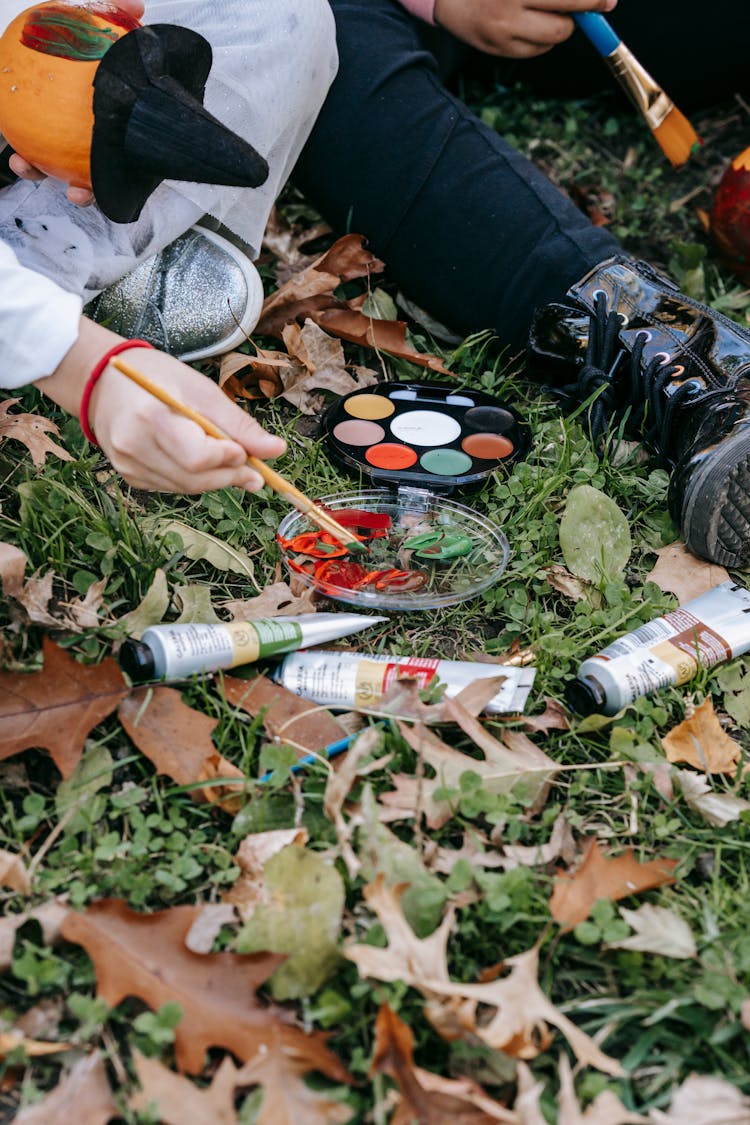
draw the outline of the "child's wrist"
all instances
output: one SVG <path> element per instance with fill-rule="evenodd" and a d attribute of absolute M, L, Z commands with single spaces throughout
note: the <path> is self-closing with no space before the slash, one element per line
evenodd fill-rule
<path fill-rule="evenodd" d="M 100 379 L 107 370 L 110 360 L 115 356 L 132 348 L 153 348 L 148 341 L 138 339 L 132 340 L 119 340 L 105 352 L 101 355 L 93 367 L 84 385 L 80 401 L 79 412 L 79 421 L 84 435 L 92 445 L 98 446 L 98 442 L 91 424 L 92 404 L 92 399 Z"/>

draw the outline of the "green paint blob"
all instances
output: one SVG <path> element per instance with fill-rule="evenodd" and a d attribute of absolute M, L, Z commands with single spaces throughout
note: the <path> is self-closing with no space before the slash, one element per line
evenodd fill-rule
<path fill-rule="evenodd" d="M 473 462 L 469 456 L 458 450 L 444 448 L 430 450 L 420 457 L 420 465 L 427 471 L 436 475 L 451 476 L 456 476 L 466 472 L 471 469 Z"/>

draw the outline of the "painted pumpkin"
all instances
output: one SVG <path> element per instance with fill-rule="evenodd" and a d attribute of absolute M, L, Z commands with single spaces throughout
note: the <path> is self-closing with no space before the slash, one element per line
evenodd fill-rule
<path fill-rule="evenodd" d="M 93 78 L 101 59 L 115 41 L 141 25 L 137 19 L 105 0 L 50 0 L 25 10 L 11 22 L 0 39 L 0 131 L 15 151 L 47 174 L 77 186 L 91 188 L 90 155 L 93 124 Z"/>
<path fill-rule="evenodd" d="M 746 284 L 750 284 L 750 146 L 734 159 L 725 172 L 717 188 L 710 214 L 710 229 L 719 253 L 726 263 Z"/>

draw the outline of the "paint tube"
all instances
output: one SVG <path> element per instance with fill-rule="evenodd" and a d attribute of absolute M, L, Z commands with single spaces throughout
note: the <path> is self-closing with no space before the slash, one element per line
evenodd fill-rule
<path fill-rule="evenodd" d="M 580 713 L 615 714 L 637 698 L 671 684 L 678 685 L 689 681 L 701 667 L 707 668 L 750 650 L 750 591 L 730 580 L 688 602 L 683 606 L 642 626 L 611 644 L 580 666 L 577 679 L 568 686 L 566 697 L 572 708 Z"/>
<path fill-rule="evenodd" d="M 249 663 L 306 646 L 326 643 L 360 631 L 388 618 L 355 614 L 315 613 L 305 615 L 280 617 L 222 624 L 166 624 L 153 626 L 145 630 L 140 640 L 130 638 L 123 643 L 119 655 L 120 664 L 133 682 L 156 680 L 171 682 L 182 680 L 196 674 L 207 673 Z"/>
<path fill-rule="evenodd" d="M 299 696 L 331 709 L 352 709 L 377 712 L 378 705 L 392 684 L 399 678 L 415 678 L 422 690 L 438 682 L 445 686 L 445 696 L 452 697 L 477 679 L 505 675 L 506 679 L 484 709 L 490 713 L 515 713 L 523 710 L 534 680 L 535 669 L 467 662 L 417 658 L 394 655 L 370 655 L 319 650 L 315 652 L 294 653 L 284 659 L 275 673 L 276 681 Z"/>

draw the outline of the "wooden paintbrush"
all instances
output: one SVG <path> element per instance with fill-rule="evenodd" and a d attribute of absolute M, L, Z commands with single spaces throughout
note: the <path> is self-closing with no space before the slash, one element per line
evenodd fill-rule
<path fill-rule="evenodd" d="M 646 121 L 657 142 L 674 167 L 682 166 L 702 143 L 691 124 L 625 45 L 606 19 L 600 13 L 584 12 L 573 15 L 574 20 L 598 51 L 619 83 Z"/>
<path fill-rule="evenodd" d="M 361 552 L 367 550 L 362 543 L 352 538 L 352 533 L 337 522 L 334 518 L 308 498 L 293 484 L 273 469 L 264 460 L 249 454 L 246 462 L 254 468 L 270 488 L 288 501 L 296 508 L 352 552 Z M 234 440 L 217 426 L 194 409 L 173 397 L 160 386 L 120 357 L 115 355 L 110 361 L 121 373 L 176 412 L 194 421 L 208 436 L 223 440 Z"/>

